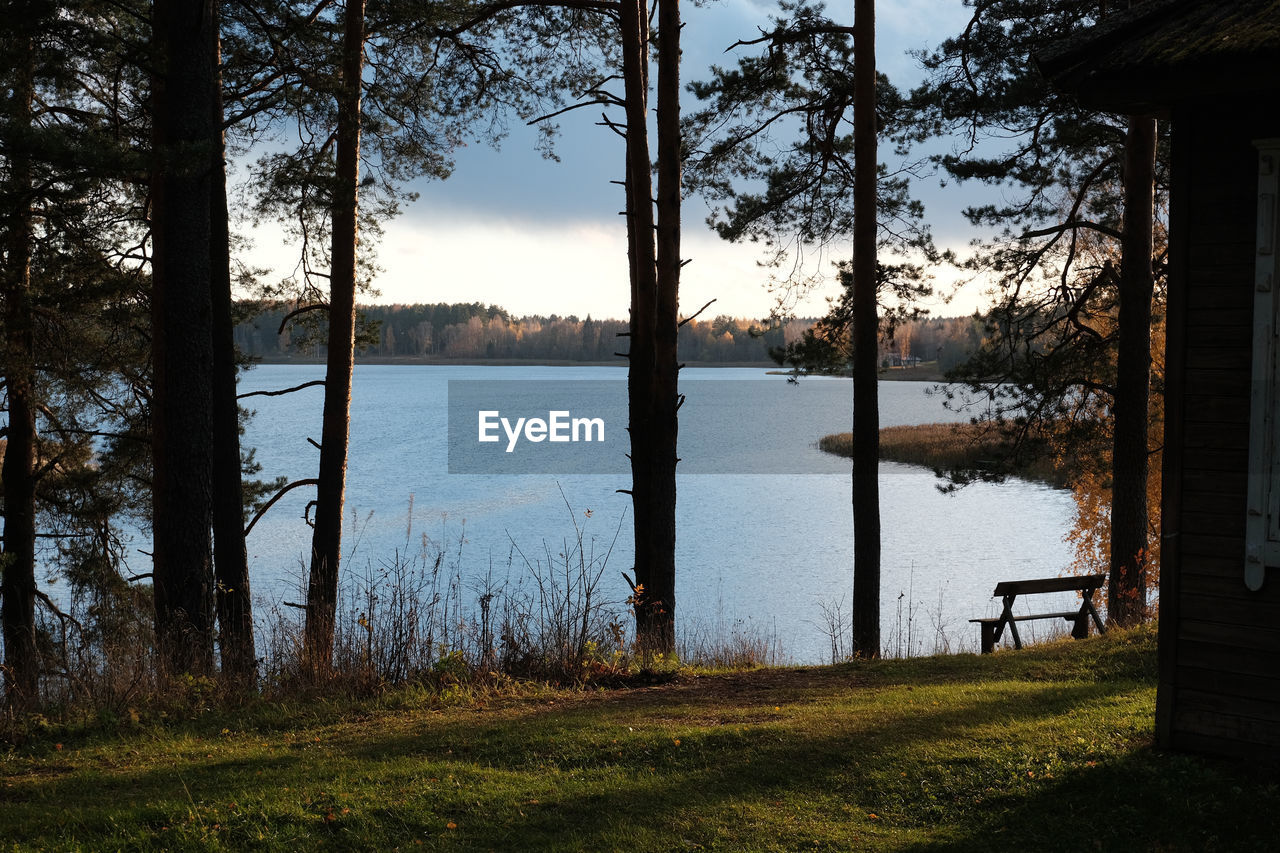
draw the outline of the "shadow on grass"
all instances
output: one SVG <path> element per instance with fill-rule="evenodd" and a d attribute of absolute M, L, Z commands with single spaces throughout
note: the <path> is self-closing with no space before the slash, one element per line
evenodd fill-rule
<path fill-rule="evenodd" d="M 11 839 L 46 843 L 53 828 L 30 811 L 52 807 L 51 820 L 73 829 L 72 839 L 104 841 L 179 823 L 219 827 L 209 843 L 232 846 L 248 843 L 255 828 L 268 828 L 277 845 L 306 843 L 363 849 L 420 839 L 493 849 L 667 849 L 684 843 L 740 849 L 835 849 L 862 842 L 882 845 L 898 834 L 919 840 L 936 834 L 936 819 L 953 819 L 958 810 L 913 804 L 913 786 L 934 743 L 943 776 L 968 768 L 955 796 L 987 801 L 988 777 L 972 762 L 1004 761 L 1002 732 L 1031 729 L 1145 689 L 1132 683 L 1038 684 L 1007 682 L 967 685 L 965 699 L 930 705 L 929 692 L 892 688 L 877 702 L 839 703 L 864 693 L 827 682 L 812 690 L 762 691 L 747 703 L 741 695 L 709 697 L 694 684 L 656 691 L 637 703 L 624 694 L 607 700 L 524 709 L 489 720 L 484 713 L 459 712 L 445 719 L 424 718 L 418 731 L 383 736 L 354 726 L 318 744 L 297 743 L 280 755 L 222 761 L 217 758 L 110 775 L 111 796 L 82 776 L 26 783 L 24 796 L 6 796 L 14 826 L 43 828 Z M 945 834 L 980 839 L 987 825 L 980 809 L 963 809 L 961 814 L 977 823 L 948 827 Z M 448 821 L 465 829 L 438 838 Z M 867 824 L 872 811 L 884 812 L 878 823 Z M 233 801 L 241 803 L 239 815 L 226 810 Z"/>
<path fill-rule="evenodd" d="M 1152 689 L 1147 653 L 1132 655 L 1109 640 L 1095 645 L 1071 644 L 1013 656 L 973 657 L 716 676 L 648 689 L 501 701 L 493 708 L 372 715 L 366 722 L 316 715 L 313 728 L 282 732 L 272 724 L 231 733 L 225 745 L 205 723 L 173 738 L 182 755 L 150 755 L 136 771 L 103 761 L 22 777 L 0 791 L 9 843 L 34 847 L 339 849 L 442 848 L 508 849 L 949 850 L 1273 850 L 1280 799 L 1273 778 L 1247 778 L 1236 768 L 1150 750 Z"/>
<path fill-rule="evenodd" d="M 994 685 L 974 686 L 975 700 L 945 707 L 908 704 L 906 691 L 881 714 L 874 709 L 843 714 L 818 701 L 809 713 L 792 703 L 785 711 L 772 705 L 744 713 L 735 707 L 730 713 L 678 693 L 655 706 L 576 709 L 553 718 L 523 719 L 520 727 L 477 727 L 470 732 L 452 729 L 458 763 L 516 773 L 544 773 L 561 779 L 603 768 L 616 771 L 607 790 L 550 791 L 537 816 L 523 816 L 520 825 L 536 839 L 569 838 L 583 849 L 606 849 L 618 838 L 641 829 L 660 834 L 681 826 L 687 839 L 703 845 L 726 844 L 738 850 L 755 847 L 746 826 L 735 826 L 734 813 L 747 804 L 768 811 L 773 804 L 816 810 L 819 819 L 837 818 L 846 805 L 860 815 L 889 810 L 880 803 L 909 800 L 901 791 L 885 791 L 885 782 L 899 786 L 896 768 L 917 762 L 911 753 L 941 738 L 960 743 L 970 740 L 982 751 L 1000 737 L 991 728 L 1022 729 L 1131 692 L 1134 685 Z M 367 758 L 414 753 L 424 746 L 418 738 L 370 740 L 352 748 Z M 555 744 L 581 742 L 583 730 L 617 732 L 645 725 L 643 733 L 614 743 L 602 737 L 594 752 L 559 751 Z M 931 815 L 928 809 L 898 812 L 908 828 L 927 832 Z M 710 838 L 698 838 L 698 823 L 717 827 Z M 796 846 L 822 845 L 821 832 Z M 481 835 L 475 840 L 482 845 L 493 840 Z"/>
<path fill-rule="evenodd" d="M 995 848 L 1051 851 L 1275 851 L 1280 843 L 1280 788 L 1276 783 L 1278 768 L 1259 770 L 1142 747 L 1094 766 L 1070 771 L 1032 790 L 994 797 L 973 821 L 954 828 L 947 838 L 906 845 L 906 851 L 988 851 Z"/>

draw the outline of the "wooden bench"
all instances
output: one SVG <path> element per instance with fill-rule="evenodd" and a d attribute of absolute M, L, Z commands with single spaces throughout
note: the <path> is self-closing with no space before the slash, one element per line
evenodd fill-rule
<path fill-rule="evenodd" d="M 1062 619 L 1073 622 L 1072 638 L 1080 639 L 1087 637 L 1091 617 L 1100 634 L 1106 632 L 1094 606 L 1093 596 L 1106 580 L 1104 573 L 1095 575 L 1000 582 L 992 594 L 1004 598 L 1001 616 L 968 620 L 981 625 L 981 650 L 983 654 L 993 652 L 1007 625 L 1017 650 L 1022 648 L 1016 622 L 1040 619 Z M 1027 615 L 1015 615 L 1011 611 L 1017 596 L 1078 590 L 1083 602 L 1078 610 Z"/>

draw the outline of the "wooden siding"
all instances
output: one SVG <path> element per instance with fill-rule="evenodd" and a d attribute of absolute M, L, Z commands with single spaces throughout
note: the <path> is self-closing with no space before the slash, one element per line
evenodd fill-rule
<path fill-rule="evenodd" d="M 1166 437 L 1165 558 L 1161 606 L 1161 681 L 1157 712 L 1157 737 L 1167 747 L 1219 754 L 1280 757 L 1280 568 L 1272 569 L 1261 591 L 1251 593 L 1244 584 L 1245 502 L 1248 465 L 1257 166 L 1253 139 L 1280 136 L 1280 115 L 1273 97 L 1265 110 L 1251 103 L 1221 101 L 1174 108 L 1174 180 L 1171 217 L 1170 291 L 1169 426 Z"/>

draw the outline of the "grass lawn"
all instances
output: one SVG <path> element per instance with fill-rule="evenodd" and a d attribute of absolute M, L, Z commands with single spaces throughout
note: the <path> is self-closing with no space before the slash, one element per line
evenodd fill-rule
<path fill-rule="evenodd" d="M 1273 773 L 1152 750 L 1155 656 L 1153 630 L 1110 637 L 1054 643 L 1025 651 L 681 677 L 670 684 L 583 692 L 521 685 L 442 701 L 437 694 L 402 692 L 363 702 L 263 704 L 162 724 L 138 723 L 52 733 L 7 749 L 0 761 L 0 849 L 533 850 L 1276 850 L 1280 793 Z"/>

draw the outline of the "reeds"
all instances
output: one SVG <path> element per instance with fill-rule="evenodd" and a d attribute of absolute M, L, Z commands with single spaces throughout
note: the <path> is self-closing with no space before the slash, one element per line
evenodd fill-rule
<path fill-rule="evenodd" d="M 970 478 L 998 477 L 1011 474 L 1057 486 L 1064 485 L 1064 475 L 1045 454 L 1024 453 L 1014 458 L 1009 440 L 986 424 L 937 423 L 886 427 L 880 430 L 880 458 L 884 460 L 928 467 L 939 473 L 966 472 Z M 846 432 L 825 436 L 818 441 L 819 450 L 849 458 L 852 454 L 853 433 Z"/>

